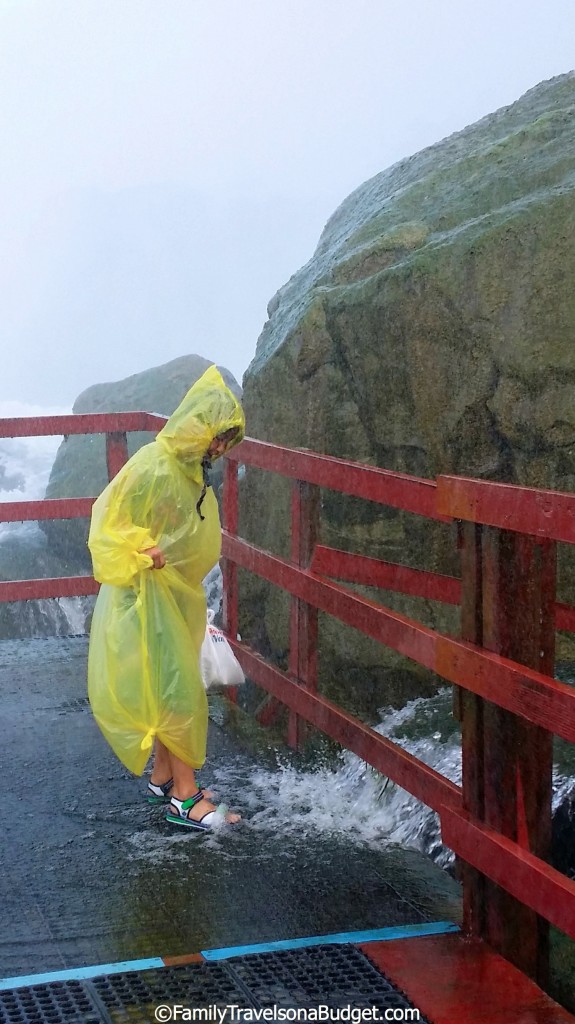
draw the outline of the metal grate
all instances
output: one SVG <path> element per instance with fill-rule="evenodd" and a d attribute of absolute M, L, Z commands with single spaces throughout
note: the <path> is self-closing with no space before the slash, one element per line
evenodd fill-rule
<path fill-rule="evenodd" d="M 232 1006 L 259 1010 L 275 1006 L 285 1008 L 310 1008 L 322 1005 L 335 1009 L 345 1007 L 360 1008 L 369 1006 L 381 1010 L 413 1008 L 413 1004 L 371 962 L 365 954 L 352 945 L 327 945 L 293 950 L 247 955 L 220 962 L 205 962 L 104 976 L 83 982 L 72 981 L 40 985 L 0 993 L 0 1024 L 149 1024 L 157 1024 L 156 1008 L 162 1005 L 195 1009 Z"/>
<path fill-rule="evenodd" d="M 67 981 L 0 992 L 0 1024 L 108 1024 L 108 1020 L 99 1011 L 96 1001 L 86 985 L 76 981 Z"/>
<path fill-rule="evenodd" d="M 310 1007 L 321 1004 L 334 1008 L 351 1005 L 358 1007 L 372 1005 L 382 1009 L 412 1007 L 412 1005 L 370 961 L 362 952 L 352 945 L 327 945 L 292 951 L 251 955 L 227 961 L 228 967 L 248 989 L 259 1007 L 271 1006 Z"/>
<path fill-rule="evenodd" d="M 116 1024 L 137 1020 L 139 1024 L 156 1024 L 155 1009 L 160 1004 L 181 1004 L 190 1008 L 233 1005 L 253 1006 L 247 989 L 235 980 L 225 965 L 217 964 L 199 963 L 137 972 L 131 972 L 94 979 L 93 985 L 102 1003 L 110 1012 Z M 140 1010 L 137 1017 L 133 1015 L 135 1006 Z"/>

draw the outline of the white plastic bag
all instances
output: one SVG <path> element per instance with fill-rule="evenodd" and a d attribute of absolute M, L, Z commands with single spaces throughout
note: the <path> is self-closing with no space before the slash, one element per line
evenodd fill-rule
<path fill-rule="evenodd" d="M 200 663 L 201 674 L 206 690 L 214 688 L 240 685 L 246 680 L 240 664 L 233 652 L 224 633 L 213 624 L 214 611 L 209 608 L 208 613 L 206 631 L 201 650 Z"/>

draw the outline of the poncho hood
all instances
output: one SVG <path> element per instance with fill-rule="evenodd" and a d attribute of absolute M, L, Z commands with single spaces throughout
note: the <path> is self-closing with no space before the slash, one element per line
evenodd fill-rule
<path fill-rule="evenodd" d="M 187 470 L 192 470 L 193 476 L 202 476 L 201 463 L 213 439 L 231 428 L 235 428 L 239 431 L 228 448 L 242 441 L 245 429 L 245 417 L 239 401 L 225 383 L 217 367 L 213 364 L 193 385 L 157 436 L 157 441 L 180 461 Z"/>

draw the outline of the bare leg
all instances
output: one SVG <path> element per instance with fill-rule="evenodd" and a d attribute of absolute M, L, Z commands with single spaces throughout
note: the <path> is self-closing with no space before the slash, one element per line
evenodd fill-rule
<path fill-rule="evenodd" d="M 172 776 L 172 770 L 169 752 L 163 743 L 156 738 L 155 742 L 154 757 L 154 762 L 150 780 L 154 785 L 164 785 Z"/>
<path fill-rule="evenodd" d="M 181 776 L 179 780 L 185 790 L 186 782 L 190 782 L 189 775 L 190 771 L 194 777 L 193 784 L 193 793 L 197 792 L 197 787 L 193 770 L 173 756 L 162 742 L 156 737 L 154 751 L 154 762 L 150 780 L 155 785 L 163 785 L 169 780 L 174 778 L 174 768 L 172 764 L 172 759 L 179 765 L 183 766 L 187 771 L 188 775 Z M 214 794 L 212 790 L 206 789 L 204 791 L 206 798 L 211 798 Z M 187 796 L 178 798 L 187 800 Z"/>
<path fill-rule="evenodd" d="M 172 795 L 179 800 L 187 800 L 198 792 L 194 769 L 178 758 L 171 752 L 167 751 L 171 767 L 171 775 L 174 781 Z M 197 820 L 217 808 L 205 797 L 189 810 L 189 817 Z M 227 812 L 226 819 L 229 823 L 234 823 L 240 820 L 241 815 Z"/>

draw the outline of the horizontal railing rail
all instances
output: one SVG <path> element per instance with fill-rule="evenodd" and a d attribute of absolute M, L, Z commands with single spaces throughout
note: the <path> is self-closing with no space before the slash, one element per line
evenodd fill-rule
<path fill-rule="evenodd" d="M 5 418 L 0 418 L 0 437 L 7 438 L 38 436 L 50 436 L 142 431 L 155 433 L 166 423 L 166 417 L 159 414 L 137 411 L 133 412 L 70 414 L 61 415 Z"/>
<path fill-rule="evenodd" d="M 404 565 L 324 546 L 316 545 L 311 566 L 313 572 L 364 586 L 368 586 L 451 605 L 459 606 L 461 602 L 462 584 L 459 578 L 425 570 L 415 569 Z M 575 632 L 575 608 L 560 602 L 555 602 L 555 626 L 558 631 Z"/>
<path fill-rule="evenodd" d="M 0 523 L 80 518 L 90 517 L 92 508 L 95 498 L 65 498 L 61 499 L 47 499 L 19 502 L 0 502 Z"/>
<path fill-rule="evenodd" d="M 299 449 L 288 449 L 247 437 L 241 444 L 231 451 L 227 457 L 237 463 L 244 462 L 254 468 L 273 471 L 287 477 L 414 513 L 432 519 L 447 522 L 452 520 L 437 511 L 436 504 L 436 482 L 351 461 L 322 455 Z"/>
<path fill-rule="evenodd" d="M 310 569 L 319 575 L 328 576 L 363 585 L 458 606 L 461 600 L 461 581 L 457 578 L 429 571 L 412 568 L 396 563 L 348 552 L 317 544 Z"/>
<path fill-rule="evenodd" d="M 571 937 L 575 937 L 575 882 L 532 854 L 523 847 L 469 816 L 445 805 L 440 814 L 443 841 L 471 865 L 541 917 Z"/>
<path fill-rule="evenodd" d="M 440 476 L 437 480 L 436 504 L 438 512 L 448 517 L 511 530 L 543 539 L 575 543 L 575 494 L 546 490 L 539 490 L 520 486 L 460 477 Z"/>
<path fill-rule="evenodd" d="M 0 603 L 6 603 L 27 600 L 84 596 L 94 595 L 98 593 L 99 585 L 92 576 L 75 576 L 25 580 L 5 581 L 0 582 Z"/>

